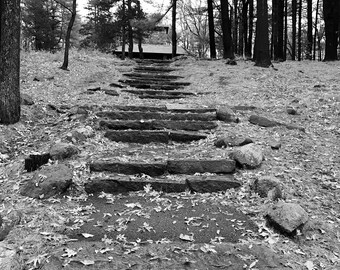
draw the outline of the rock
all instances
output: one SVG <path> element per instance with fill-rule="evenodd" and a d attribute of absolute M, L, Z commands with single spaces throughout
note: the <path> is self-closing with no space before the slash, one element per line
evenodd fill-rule
<path fill-rule="evenodd" d="M 30 197 L 43 199 L 47 198 L 64 193 L 70 186 L 72 182 L 73 174 L 71 169 L 65 165 L 61 164 L 56 164 L 43 168 L 40 170 L 35 172 L 31 180 L 24 184 L 20 190 L 20 194 Z"/>
<path fill-rule="evenodd" d="M 234 150 L 230 155 L 231 158 L 234 159 L 237 163 L 243 167 L 247 168 L 252 169 L 256 168 L 260 166 L 264 158 L 263 156 L 262 149 L 258 146 L 252 143 L 240 147 Z"/>
<path fill-rule="evenodd" d="M 249 122 L 255 125 L 258 125 L 264 127 L 272 127 L 280 125 L 277 121 L 271 120 L 265 117 L 256 115 L 251 115 L 249 119 Z"/>
<path fill-rule="evenodd" d="M 289 203 L 279 202 L 270 208 L 267 212 L 265 216 L 269 222 L 269 223 L 283 232 L 290 234 L 294 233 L 296 229 L 303 226 L 308 220 L 308 215 L 306 211 L 299 205 L 294 203 Z"/>
<path fill-rule="evenodd" d="M 51 147 L 49 151 L 52 160 L 60 160 L 68 158 L 78 153 L 78 150 L 74 145 L 66 143 L 57 143 Z"/>
<path fill-rule="evenodd" d="M 244 137 L 240 135 L 233 134 L 229 134 L 229 135 L 222 137 L 218 138 L 214 143 L 215 146 L 220 148 L 225 147 L 242 146 L 248 144 L 253 143 L 253 140 L 248 137 Z"/>
<path fill-rule="evenodd" d="M 265 176 L 254 180 L 254 181 L 251 185 L 251 189 L 261 197 L 263 198 L 267 197 L 272 200 L 276 200 L 281 198 L 283 197 L 282 186 L 280 182 L 276 177 L 272 176 Z"/>
<path fill-rule="evenodd" d="M 119 92 L 113 89 L 102 89 L 102 92 L 103 90 L 105 94 L 113 96 L 119 96 Z"/>
<path fill-rule="evenodd" d="M 305 132 L 305 128 L 303 127 L 287 124 L 278 122 L 274 120 L 271 120 L 265 117 L 256 115 L 251 115 L 249 119 L 249 121 L 250 123 L 264 127 L 268 127 L 283 126 L 287 128 L 288 129 L 295 129 Z"/>
<path fill-rule="evenodd" d="M 0 243 L 0 269 L 3 270 L 17 270 L 22 269 L 22 265 L 19 260 L 19 256 L 15 248 L 7 245 L 4 243 Z"/>
<path fill-rule="evenodd" d="M 91 126 L 86 126 L 84 127 L 78 128 L 71 133 L 68 137 L 69 140 L 73 142 L 82 142 L 86 140 L 88 138 L 94 137 L 95 135 L 94 131 Z"/>
<path fill-rule="evenodd" d="M 21 101 L 21 105 L 34 105 L 34 103 L 33 99 L 30 95 L 23 93 L 21 93 L 20 96 Z"/>
<path fill-rule="evenodd" d="M 296 109 L 292 108 L 293 107 L 288 107 L 286 110 L 288 114 L 293 115 L 297 115 L 298 114 Z"/>
<path fill-rule="evenodd" d="M 269 146 L 270 144 L 270 146 L 273 150 L 277 150 L 281 148 L 282 145 L 280 141 L 274 141 L 270 142 Z"/>
<path fill-rule="evenodd" d="M 126 88 L 126 86 L 122 85 L 119 83 L 110 83 L 109 86 L 112 87 L 122 88 Z"/>
<path fill-rule="evenodd" d="M 235 60 L 231 59 L 227 59 L 226 64 L 229 65 L 237 65 L 237 62 Z"/>
<path fill-rule="evenodd" d="M 25 169 L 28 171 L 26 172 L 31 172 L 36 170 L 42 166 L 42 165 L 47 164 L 50 158 L 51 158 L 50 153 L 46 153 L 42 154 L 35 154 L 29 155 L 29 157 L 25 159 Z"/>
<path fill-rule="evenodd" d="M 235 161 L 226 159 L 222 159 L 220 160 L 168 160 L 167 165 L 167 169 L 170 174 L 185 174 L 206 173 L 233 173 L 235 169 Z"/>
<path fill-rule="evenodd" d="M 216 114 L 217 119 L 221 121 L 228 122 L 232 122 L 239 123 L 239 119 L 236 116 L 234 112 L 230 107 L 225 106 L 217 109 Z"/>

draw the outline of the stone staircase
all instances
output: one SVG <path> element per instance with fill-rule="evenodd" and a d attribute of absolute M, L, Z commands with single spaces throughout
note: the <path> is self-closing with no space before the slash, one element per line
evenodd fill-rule
<path fill-rule="evenodd" d="M 178 149 L 184 146 L 190 151 L 195 150 L 190 144 L 207 138 L 219 125 L 216 108 L 186 105 L 175 103 L 169 103 L 165 105 L 153 106 L 140 105 L 126 106 L 115 106 L 97 113 L 99 127 L 104 133 L 104 137 L 115 142 L 129 143 L 126 151 L 112 151 L 103 155 L 97 154 L 89 165 L 91 172 L 104 174 L 104 177 L 94 177 L 86 186 L 87 192 L 92 193 L 103 191 L 111 193 L 142 190 L 147 183 L 154 189 L 169 192 L 181 192 L 188 190 L 195 192 L 209 192 L 225 190 L 231 188 L 239 187 L 241 183 L 232 178 L 235 170 L 235 161 L 230 159 L 209 157 L 195 158 L 188 156 L 183 157 L 178 153 Z M 142 62 L 141 61 L 132 73 L 125 75 L 134 79 L 119 81 L 134 86 L 138 85 L 139 89 L 122 90 L 136 95 L 143 99 L 162 99 L 171 97 L 182 98 L 187 98 L 195 94 L 184 90 L 180 91 L 176 90 L 190 84 L 174 81 L 180 77 L 167 74 L 175 70 L 169 67 L 169 61 Z M 119 157 L 123 156 L 132 157 L 129 161 L 121 161 Z M 161 158 L 151 158 L 156 155 Z M 171 89 L 164 90 L 170 85 Z"/>

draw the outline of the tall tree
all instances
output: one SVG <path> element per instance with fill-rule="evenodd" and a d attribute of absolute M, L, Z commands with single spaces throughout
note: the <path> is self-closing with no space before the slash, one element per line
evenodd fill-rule
<path fill-rule="evenodd" d="M 307 0 L 307 46 L 306 57 L 308 60 L 312 60 L 312 56 L 313 40 L 313 17 L 312 10 L 313 0 Z"/>
<path fill-rule="evenodd" d="M 315 21 L 314 26 L 315 30 L 314 28 L 314 39 L 313 43 L 314 41 L 313 56 L 313 60 L 316 60 L 316 48 L 317 40 L 318 28 L 318 24 L 319 8 L 319 0 L 317 0 L 316 7 Z"/>
<path fill-rule="evenodd" d="M 296 30 L 297 6 L 297 0 L 292 0 L 292 50 L 291 57 L 292 55 L 292 60 L 295 60 L 296 56 Z"/>
<path fill-rule="evenodd" d="M 339 29 L 340 11 L 340 1 L 328 0 L 323 0 L 323 9 L 325 25 L 325 31 L 326 41 L 325 54 L 324 61 L 330 61 L 337 60 L 337 50 L 339 34 L 338 33 Z"/>
<path fill-rule="evenodd" d="M 302 57 L 302 0 L 299 0 L 298 18 L 298 61 L 301 61 Z"/>
<path fill-rule="evenodd" d="M 255 65 L 262 67 L 267 67 L 271 66 L 271 63 L 269 51 L 269 32 L 268 27 L 269 29 L 268 20 L 268 5 L 267 0 L 257 0 L 257 14 L 256 31 L 255 42 L 254 53 Z"/>
<path fill-rule="evenodd" d="M 233 0 L 233 33 L 234 51 L 237 52 L 238 50 L 238 30 L 239 26 L 238 11 L 238 0 Z"/>
<path fill-rule="evenodd" d="M 20 47 L 20 0 L 1 0 L 0 3 L 0 80 L 0 124 L 12 124 L 18 122 L 20 119 Z"/>
<path fill-rule="evenodd" d="M 129 43 L 128 52 L 128 56 L 131 60 L 133 57 L 133 29 L 131 23 L 131 19 L 132 21 L 133 17 L 132 0 L 127 0 L 127 11 L 128 17 L 127 15 L 128 31 L 128 45 Z"/>
<path fill-rule="evenodd" d="M 253 37 L 254 19 L 254 0 L 249 0 L 249 8 L 248 25 L 249 23 L 248 30 L 249 34 L 248 35 L 248 39 L 247 44 L 245 48 L 245 56 L 249 58 L 251 58 L 252 52 Z"/>
<path fill-rule="evenodd" d="M 125 60 L 125 55 L 126 39 L 126 13 L 125 0 L 122 0 L 122 54 L 121 59 L 124 60 Z"/>
<path fill-rule="evenodd" d="M 287 53 L 288 37 L 288 0 L 285 0 L 284 5 L 284 52 L 284 60 L 288 59 L 287 58 Z"/>
<path fill-rule="evenodd" d="M 216 58 L 216 51 L 215 38 L 215 34 L 214 19 L 213 0 L 207 0 L 208 8 L 208 14 L 209 30 L 209 34 L 210 52 L 210 58 Z"/>
<path fill-rule="evenodd" d="M 284 58 L 284 46 L 283 42 L 284 28 L 284 2 L 281 0 L 274 0 L 272 1 L 273 7 L 273 26 L 272 30 L 273 34 L 274 59 L 282 61 Z"/>
<path fill-rule="evenodd" d="M 229 5 L 228 0 L 220 0 L 221 8 L 221 17 L 223 44 L 223 58 L 225 59 L 230 58 L 228 59 L 233 59 L 235 58 L 233 50 L 233 46 L 231 34 L 231 23 L 229 13 Z"/>
<path fill-rule="evenodd" d="M 176 23 L 177 5 L 177 0 L 172 0 L 172 57 L 175 57 L 177 53 L 177 38 L 176 27 Z"/>
<path fill-rule="evenodd" d="M 69 56 L 70 41 L 72 29 L 75 21 L 77 12 L 76 10 L 77 6 L 77 2 L 76 0 L 72 0 L 72 8 L 67 6 L 66 3 L 61 2 L 58 0 L 54 0 L 59 3 L 71 13 L 71 18 L 68 25 L 66 34 L 65 39 L 64 58 L 62 66 L 60 68 L 64 70 L 68 70 Z"/>

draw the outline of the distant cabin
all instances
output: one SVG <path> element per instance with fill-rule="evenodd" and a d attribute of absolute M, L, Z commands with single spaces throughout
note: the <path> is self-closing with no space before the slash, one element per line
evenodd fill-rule
<path fill-rule="evenodd" d="M 144 60 L 145 59 L 171 59 L 172 57 L 172 46 L 170 45 L 162 45 L 146 44 L 142 44 Z M 134 43 L 133 52 L 133 58 L 140 58 L 140 54 L 139 52 L 138 45 Z M 187 53 L 183 48 L 179 47 L 177 47 L 177 51 L 176 56 L 180 56 L 188 54 Z M 120 45 L 113 53 L 119 57 L 121 57 L 122 53 L 122 48 Z M 125 48 L 125 53 L 127 57 L 128 55 L 128 44 Z"/>

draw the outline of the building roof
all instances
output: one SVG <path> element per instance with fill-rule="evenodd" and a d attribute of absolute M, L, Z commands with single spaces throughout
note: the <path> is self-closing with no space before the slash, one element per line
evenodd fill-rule
<path fill-rule="evenodd" d="M 170 45 L 162 45 L 146 44 L 142 44 L 143 52 L 144 53 L 163 54 L 171 54 L 172 52 L 172 46 Z M 187 54 L 185 50 L 183 48 L 179 47 L 177 47 L 177 55 L 182 55 Z M 138 45 L 134 43 L 133 52 L 139 52 Z M 122 50 L 122 46 L 118 46 L 116 50 L 114 51 L 118 52 L 121 52 Z M 128 46 L 126 46 L 126 53 L 128 50 Z"/>

